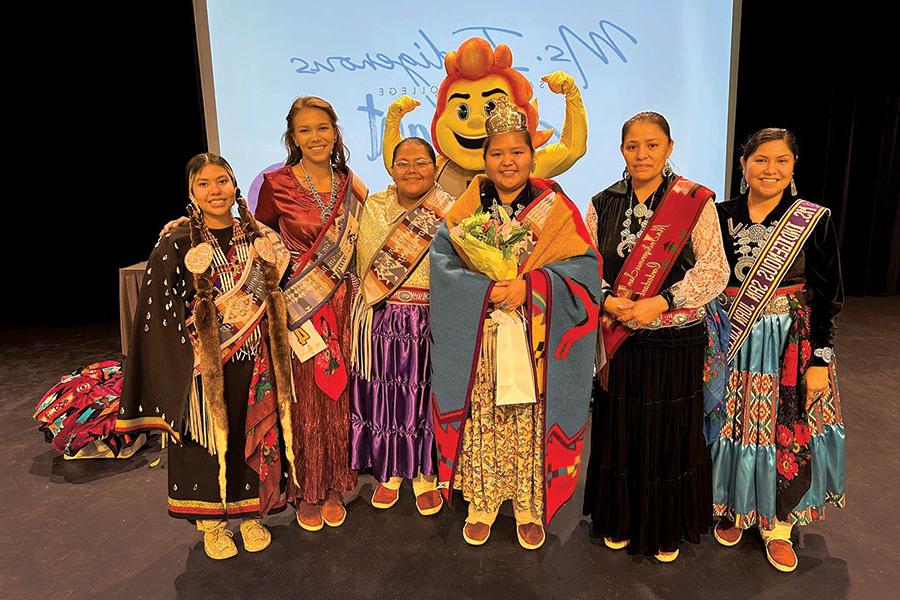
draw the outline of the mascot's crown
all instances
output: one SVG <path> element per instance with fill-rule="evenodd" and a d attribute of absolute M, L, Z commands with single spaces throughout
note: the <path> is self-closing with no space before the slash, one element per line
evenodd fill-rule
<path fill-rule="evenodd" d="M 496 106 L 487 119 L 485 124 L 487 136 L 490 136 L 501 133 L 516 131 L 527 131 L 527 117 L 525 113 L 519 111 L 513 103 L 505 95 L 496 100 Z"/>

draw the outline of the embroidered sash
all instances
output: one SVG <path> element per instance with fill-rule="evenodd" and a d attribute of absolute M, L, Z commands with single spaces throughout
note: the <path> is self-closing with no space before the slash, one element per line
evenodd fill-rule
<path fill-rule="evenodd" d="M 325 347 L 320 336 L 310 322 L 311 317 L 326 303 L 343 280 L 349 269 L 354 255 L 360 212 L 368 193 L 364 184 L 350 171 L 340 196 L 340 202 L 331 216 L 325 223 L 321 232 L 309 252 L 302 256 L 284 290 L 288 314 L 288 326 L 292 333 L 291 346 L 300 359 L 305 360 Z M 308 353 L 302 349 L 312 343 L 319 349 Z"/>
<path fill-rule="evenodd" d="M 727 361 L 732 361 L 741 347 L 749 337 L 752 327 L 767 305 L 821 217 L 829 212 L 829 209 L 805 200 L 797 199 L 785 213 L 774 230 L 749 271 L 728 312 L 728 317 L 731 324 Z"/>
<path fill-rule="evenodd" d="M 217 329 L 223 364 L 231 359 L 256 329 L 265 314 L 266 309 L 265 294 L 265 280 L 260 259 L 251 243 L 248 252 L 248 258 L 241 271 L 240 277 L 231 288 L 214 299 L 218 320 Z M 277 233 L 259 222 L 258 228 L 272 243 L 275 249 L 276 265 L 279 276 L 283 275 L 289 263 L 290 255 Z M 194 371 L 199 374 L 200 355 L 195 316 L 191 315 L 185 322 L 185 328 L 194 347 Z"/>
<path fill-rule="evenodd" d="M 713 191 L 699 184 L 679 176 L 669 187 L 634 248 L 626 259 L 615 281 L 614 289 L 617 296 L 638 299 L 657 295 L 686 243 L 707 201 L 716 197 Z M 610 358 L 633 331 L 620 322 L 604 317 L 602 321 L 602 334 L 607 357 Z"/>
<path fill-rule="evenodd" d="M 526 238 L 527 243 L 518 256 L 519 270 L 520 275 L 525 272 L 527 263 L 535 248 L 557 195 L 555 189 L 548 187 L 542 189 L 539 187 L 543 180 L 531 179 L 541 191 L 535 199 L 521 211 L 518 217 L 519 221 L 529 226 L 531 235 Z"/>
<path fill-rule="evenodd" d="M 402 285 L 427 253 L 446 212 L 455 200 L 437 184 L 425 196 L 417 206 L 412 209 L 396 224 L 389 230 L 381 247 L 374 253 L 361 282 L 361 288 L 354 302 L 351 314 L 352 331 L 351 364 L 360 366 L 360 373 L 369 374 L 371 364 L 371 343 L 372 307 L 391 295 Z"/>

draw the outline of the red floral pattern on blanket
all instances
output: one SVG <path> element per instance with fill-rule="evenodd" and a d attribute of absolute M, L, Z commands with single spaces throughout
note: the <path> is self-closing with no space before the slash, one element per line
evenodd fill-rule
<path fill-rule="evenodd" d="M 264 516 L 277 504 L 281 494 L 282 454 L 278 423 L 277 400 L 270 369 L 269 353 L 266 344 L 260 344 L 259 350 L 255 358 L 249 393 L 246 423 L 246 434 L 245 457 L 246 464 L 259 475 L 259 492 L 260 514 Z"/>
<path fill-rule="evenodd" d="M 779 395 L 779 405 L 776 429 L 776 457 L 779 518 L 794 507 L 808 488 L 810 480 L 811 438 L 805 407 L 805 388 L 803 376 L 808 366 L 811 354 L 809 342 L 809 308 L 796 296 L 789 296 L 792 323 L 787 338 L 787 344 L 782 359 Z"/>

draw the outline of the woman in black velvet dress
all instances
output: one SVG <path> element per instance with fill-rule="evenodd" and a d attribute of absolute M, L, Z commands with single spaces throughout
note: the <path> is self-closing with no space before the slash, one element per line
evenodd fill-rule
<path fill-rule="evenodd" d="M 592 445 L 587 475 L 584 513 L 592 516 L 592 534 L 603 537 L 607 547 L 655 557 L 665 563 L 676 559 L 681 538 L 694 542 L 710 527 L 710 460 L 703 434 L 703 373 L 707 338 L 704 307 L 724 289 L 728 273 L 713 200 L 706 201 L 687 240 L 657 295 L 632 301 L 613 288 L 604 302 L 604 316 L 626 323 L 632 332 L 615 353 L 595 384 L 592 425 Z M 648 111 L 632 117 L 623 125 L 621 150 L 627 169 L 625 177 L 591 199 L 586 222 L 603 259 L 604 287 L 613 285 L 651 216 L 676 178 L 667 160 L 674 147 L 665 117 Z"/>

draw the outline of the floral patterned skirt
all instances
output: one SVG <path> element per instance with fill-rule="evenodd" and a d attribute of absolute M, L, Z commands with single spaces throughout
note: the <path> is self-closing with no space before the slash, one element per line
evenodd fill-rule
<path fill-rule="evenodd" d="M 501 406 L 495 405 L 493 375 L 483 356 L 478 364 L 470 405 L 469 416 L 466 420 L 459 462 L 453 487 L 462 490 L 463 497 L 481 512 L 496 512 L 504 500 L 512 500 L 517 511 L 530 510 L 533 515 L 541 515 L 543 511 L 543 413 L 542 403 Z M 483 344 L 489 344 L 491 333 L 486 329 Z"/>
<path fill-rule="evenodd" d="M 824 504 L 843 507 L 845 503 L 845 434 L 834 360 L 829 368 L 830 382 L 829 390 L 797 423 L 786 425 L 779 416 L 785 390 L 795 389 L 785 385 L 784 363 L 797 353 L 798 341 L 790 339 L 799 319 L 807 318 L 805 306 L 800 295 L 777 295 L 767 307 L 736 356 L 727 384 L 719 438 L 712 444 L 714 512 L 716 516 L 726 516 L 743 528 L 758 526 L 769 531 L 776 525 L 778 490 L 792 482 L 802 470 L 808 470 L 809 487 L 787 516 L 789 523 L 803 525 L 824 518 Z M 799 347 L 808 347 L 808 343 L 801 339 Z"/>

